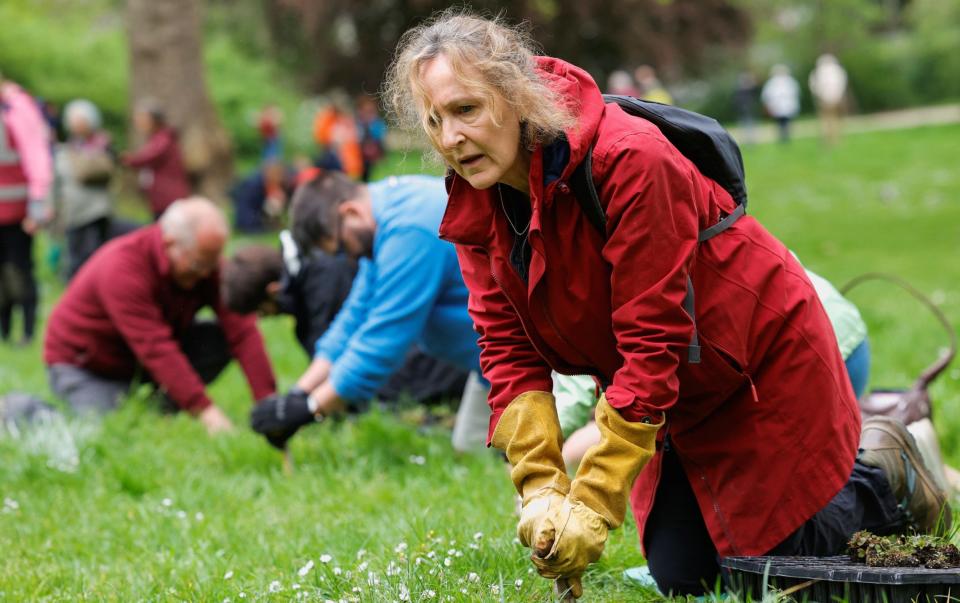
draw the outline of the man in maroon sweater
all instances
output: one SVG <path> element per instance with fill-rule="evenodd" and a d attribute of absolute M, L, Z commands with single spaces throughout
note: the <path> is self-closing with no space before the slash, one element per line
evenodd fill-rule
<path fill-rule="evenodd" d="M 145 227 L 104 245 L 78 272 L 50 316 L 44 346 L 44 357 L 52 390 L 79 413 L 102 413 L 115 408 L 134 383 L 150 381 L 176 406 L 197 416 L 211 433 L 233 427 L 227 417 L 210 399 L 203 388 L 234 358 L 240 363 L 256 401 L 275 393 L 275 378 L 254 317 L 230 312 L 220 300 L 219 260 L 229 232 L 224 216 L 212 203 L 199 197 L 173 202 L 157 224 Z M 198 309 L 210 305 L 219 321 L 195 321 Z"/>

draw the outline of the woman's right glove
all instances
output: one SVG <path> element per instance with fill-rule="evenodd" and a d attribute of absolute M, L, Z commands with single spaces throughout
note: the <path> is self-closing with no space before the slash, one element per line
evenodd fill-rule
<path fill-rule="evenodd" d="M 520 395 L 509 404 L 501 416 L 493 434 L 491 442 L 493 446 L 504 451 L 512 467 L 511 478 L 523 501 L 523 505 L 517 531 L 519 539 L 524 546 L 531 547 L 540 522 L 551 510 L 559 508 L 570 488 L 570 483 L 561 454 L 562 437 L 553 394 L 541 391 L 530 391 Z"/>
<path fill-rule="evenodd" d="M 533 560 L 541 575 L 548 578 L 564 577 L 577 580 L 589 564 L 600 558 L 604 548 L 608 530 L 618 528 L 624 520 L 627 495 L 640 471 L 655 453 L 656 433 L 664 423 L 628 422 L 602 396 L 597 406 L 596 419 L 601 435 L 600 442 L 588 450 L 581 463 L 567 499 L 561 506 L 552 509 L 540 522 L 533 540 L 535 555 Z"/>

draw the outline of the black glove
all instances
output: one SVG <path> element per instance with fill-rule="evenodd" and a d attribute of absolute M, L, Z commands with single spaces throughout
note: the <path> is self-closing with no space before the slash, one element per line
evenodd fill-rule
<path fill-rule="evenodd" d="M 315 421 L 316 417 L 308 408 L 308 393 L 295 386 L 283 396 L 271 396 L 258 403 L 251 412 L 251 426 L 253 430 L 265 436 L 271 445 L 281 450 L 285 448 L 288 440 L 303 426 Z"/>

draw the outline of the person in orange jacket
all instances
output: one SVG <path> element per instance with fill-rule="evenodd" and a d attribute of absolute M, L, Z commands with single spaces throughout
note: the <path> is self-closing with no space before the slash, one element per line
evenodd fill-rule
<path fill-rule="evenodd" d="M 325 154 L 336 159 L 340 169 L 350 177 L 356 179 L 361 178 L 364 170 L 362 154 L 355 120 L 349 113 L 337 107 L 334 102 L 317 113 L 313 126 L 313 132 L 316 143 L 325 149 Z"/>

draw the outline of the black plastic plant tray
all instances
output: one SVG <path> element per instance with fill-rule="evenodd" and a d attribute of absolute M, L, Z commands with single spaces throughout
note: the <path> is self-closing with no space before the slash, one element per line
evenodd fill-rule
<path fill-rule="evenodd" d="M 854 563 L 846 556 L 833 557 L 734 557 L 723 559 L 722 566 L 729 571 L 730 590 L 757 601 L 763 598 L 763 580 L 766 572 L 768 588 L 780 591 L 796 601 L 883 603 L 905 603 L 918 602 L 960 603 L 960 569 L 939 570 L 901 567 L 893 568 L 870 567 L 860 563 Z"/>

